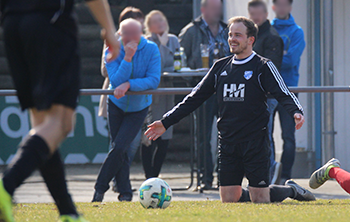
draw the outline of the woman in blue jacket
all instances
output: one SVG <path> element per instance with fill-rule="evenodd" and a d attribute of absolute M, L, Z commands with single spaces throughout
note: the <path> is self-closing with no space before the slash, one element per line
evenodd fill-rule
<path fill-rule="evenodd" d="M 152 102 L 152 95 L 124 95 L 128 91 L 142 91 L 157 88 L 160 81 L 161 65 L 161 60 L 159 50 L 156 44 L 142 37 L 142 25 L 137 21 L 133 19 L 126 19 L 120 25 L 119 35 L 121 36 L 122 45 L 119 57 L 115 60 L 106 64 L 106 68 L 109 76 L 110 82 L 109 89 L 114 89 L 114 95 L 110 95 L 108 99 L 108 121 L 111 139 L 111 149 L 100 170 L 95 186 L 95 192 L 92 202 L 102 202 L 105 193 L 109 188 L 109 183 L 112 179 L 121 169 L 125 170 L 129 173 L 127 150 L 141 127 L 148 112 L 148 108 Z M 124 180 L 125 184 L 119 184 L 129 191 L 119 195 L 118 200 L 131 201 L 132 197 L 131 183 Z M 107 48 L 106 55 L 109 51 Z"/>

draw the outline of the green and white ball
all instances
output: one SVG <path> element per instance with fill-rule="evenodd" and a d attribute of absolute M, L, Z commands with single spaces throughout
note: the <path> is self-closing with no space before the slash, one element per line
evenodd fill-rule
<path fill-rule="evenodd" d="M 172 191 L 170 187 L 164 180 L 157 178 L 150 178 L 145 181 L 142 184 L 139 190 L 139 200 L 142 206 L 147 209 L 152 208 L 160 208 L 164 209 L 168 207 L 170 204 L 172 197 Z"/>

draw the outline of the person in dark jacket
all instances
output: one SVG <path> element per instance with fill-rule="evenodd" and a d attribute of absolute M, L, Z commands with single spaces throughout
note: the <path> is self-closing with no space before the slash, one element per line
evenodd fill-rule
<path fill-rule="evenodd" d="M 180 44 L 184 49 L 187 57 L 187 64 L 192 69 L 202 68 L 203 67 L 201 55 L 200 44 L 208 44 L 209 48 L 209 67 L 213 66 L 213 62 L 215 45 L 219 45 L 219 54 L 220 58 L 230 55 L 229 46 L 227 42 L 228 34 L 227 24 L 221 21 L 222 13 L 222 4 L 221 0 L 201 0 L 201 11 L 202 15 L 183 28 L 179 36 Z M 213 177 L 213 161 L 210 142 L 211 138 L 212 128 L 214 118 L 217 114 L 217 104 L 213 96 L 203 104 L 203 110 L 205 108 L 206 118 L 203 118 L 203 114 L 199 116 L 199 127 L 200 131 L 199 136 L 199 149 L 204 150 L 205 155 L 206 171 L 203 182 L 204 184 L 204 189 L 209 189 L 212 187 Z M 194 82 L 197 83 L 198 79 Z"/>
<path fill-rule="evenodd" d="M 250 19 L 254 21 L 254 23 L 258 25 L 258 29 L 259 29 L 256 42 L 253 48 L 256 53 L 265 57 L 271 60 L 275 65 L 278 70 L 280 70 L 282 62 L 283 56 L 283 45 L 284 47 L 283 41 L 279 34 L 276 30 L 270 23 L 268 19 L 268 15 L 267 6 L 265 2 L 261 0 L 251 0 L 248 4 L 248 10 Z"/>
<path fill-rule="evenodd" d="M 269 20 L 267 19 L 268 15 L 267 6 L 265 2 L 261 0 L 251 0 L 248 4 L 248 10 L 250 18 L 258 25 L 259 29 L 258 33 L 257 40 L 253 48 L 255 52 L 265 57 L 270 59 L 275 65 L 278 70 L 280 70 L 282 62 L 283 56 L 283 48 L 284 46 L 283 41 L 279 34 L 271 24 Z M 280 180 L 282 169 L 282 164 L 275 161 L 275 151 L 271 141 L 272 141 L 273 126 L 272 126 L 274 115 L 275 110 L 275 106 L 273 105 L 276 100 L 270 95 L 268 95 L 267 103 L 268 105 L 268 110 L 270 114 L 270 118 L 269 123 L 267 128 L 270 142 L 271 150 L 270 184 L 278 184 Z"/>
<path fill-rule="evenodd" d="M 213 62 L 213 52 L 215 47 L 215 43 L 219 43 L 219 47 L 221 44 L 220 53 L 220 57 L 222 57 L 230 55 L 229 46 L 227 42 L 228 33 L 227 24 L 221 21 L 222 13 L 222 4 L 221 0 L 201 0 L 201 11 L 202 15 L 197 18 L 184 27 L 181 31 L 179 35 L 180 45 L 184 48 L 187 58 L 187 66 L 193 69 L 202 68 L 202 62 L 201 55 L 200 44 L 209 44 L 209 66 L 212 66 Z"/>

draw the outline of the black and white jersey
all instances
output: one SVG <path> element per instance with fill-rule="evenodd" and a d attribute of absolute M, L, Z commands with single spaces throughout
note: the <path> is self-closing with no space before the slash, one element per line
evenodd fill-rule
<path fill-rule="evenodd" d="M 165 128 L 167 128 L 176 123 L 199 107 L 200 105 L 212 95 L 216 93 L 217 100 L 219 108 L 219 116 L 217 125 L 219 132 L 219 137 L 223 142 L 232 143 L 238 143 L 251 140 L 261 135 L 265 131 L 269 118 L 266 100 L 269 93 L 278 100 L 278 101 L 292 116 L 296 113 L 303 113 L 303 109 L 295 95 L 289 91 L 277 69 L 271 61 L 258 55 L 254 51 L 251 56 L 243 60 L 238 60 L 231 56 L 222 59 L 216 62 L 206 75 L 183 101 L 178 104 L 163 117 L 162 122 Z"/>

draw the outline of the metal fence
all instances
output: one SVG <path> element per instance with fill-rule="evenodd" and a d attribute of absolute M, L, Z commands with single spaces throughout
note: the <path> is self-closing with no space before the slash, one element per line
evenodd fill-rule
<path fill-rule="evenodd" d="M 200 158 L 199 151 L 196 145 L 198 141 L 194 139 L 192 148 L 191 149 L 191 178 L 190 185 L 185 188 L 179 188 L 175 190 L 180 190 L 189 189 L 194 183 L 194 174 L 197 174 L 197 182 L 196 186 L 201 193 L 202 189 L 200 188 L 201 180 L 201 175 L 205 175 L 200 167 L 199 168 Z M 350 92 L 350 86 L 306 86 L 302 87 L 289 87 L 290 91 L 297 93 L 322 93 L 345 92 Z M 158 88 L 158 89 L 135 92 L 128 91 L 126 94 L 129 95 L 140 95 L 144 94 L 163 95 L 184 95 L 188 94 L 192 91 L 192 87 L 187 87 L 183 88 Z M 90 89 L 80 89 L 81 95 L 87 96 L 98 95 L 113 95 L 114 90 Z M 16 96 L 16 90 L 0 90 L 0 96 Z M 195 126 L 194 129 L 191 129 L 191 135 L 199 134 L 198 133 Z M 194 164 L 195 162 L 197 166 L 195 168 Z M 195 120 L 196 115 L 193 113 Z M 193 137 L 196 138 L 196 136 Z"/>
<path fill-rule="evenodd" d="M 350 92 L 350 86 L 303 86 L 301 87 L 289 87 L 290 91 L 294 92 L 295 93 L 313 93 L 336 92 Z M 184 87 L 186 88 L 160 88 L 152 90 L 140 91 L 139 92 L 133 91 L 134 92 L 129 91 L 125 94 L 130 95 L 142 95 L 146 94 L 159 95 L 185 95 L 191 92 L 192 88 L 188 87 Z M 114 90 L 91 89 L 80 89 L 81 95 L 113 95 Z M 13 96 L 17 95 L 15 90 L 0 90 L 0 96 Z"/>

